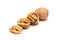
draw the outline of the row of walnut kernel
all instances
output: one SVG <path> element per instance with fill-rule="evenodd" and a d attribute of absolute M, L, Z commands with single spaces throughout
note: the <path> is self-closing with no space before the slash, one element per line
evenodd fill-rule
<path fill-rule="evenodd" d="M 48 15 L 48 10 L 46 8 L 42 7 L 37 9 L 36 8 L 35 12 L 30 12 L 26 18 L 20 18 L 17 22 L 17 26 L 13 25 L 9 30 L 11 30 L 9 31 L 15 34 L 20 34 L 21 33 L 23 29 L 27 29 L 30 25 L 35 25 L 40 21 L 38 20 L 42 21 L 47 19 Z"/>

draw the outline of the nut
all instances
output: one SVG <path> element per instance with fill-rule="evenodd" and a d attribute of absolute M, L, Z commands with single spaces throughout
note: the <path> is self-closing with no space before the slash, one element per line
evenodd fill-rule
<path fill-rule="evenodd" d="M 16 23 L 24 29 L 28 28 L 30 25 L 30 21 L 26 18 L 22 18 Z"/>
<path fill-rule="evenodd" d="M 13 26 L 9 29 L 10 31 L 11 32 L 15 34 L 18 34 L 22 32 L 22 27 L 18 26 Z"/>
<path fill-rule="evenodd" d="M 42 7 L 35 10 L 35 13 L 36 11 L 39 16 L 39 19 L 42 20 L 46 20 L 48 16 L 48 10 L 45 8 Z"/>
<path fill-rule="evenodd" d="M 30 21 L 31 24 L 33 25 L 38 23 L 39 19 L 39 15 L 35 12 L 30 12 L 32 13 L 29 13 L 27 17 Z"/>

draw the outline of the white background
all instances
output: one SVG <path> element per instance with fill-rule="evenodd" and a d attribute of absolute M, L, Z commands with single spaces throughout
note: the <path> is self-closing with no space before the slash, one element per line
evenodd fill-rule
<path fill-rule="evenodd" d="M 0 40 L 60 40 L 60 1 L 58 0 L 0 0 Z M 41 20 L 38 25 L 34 26 L 30 26 L 27 30 L 23 30 L 21 34 L 13 34 L 9 32 L 9 28 L 13 25 L 16 25 L 17 24 L 17 20 L 19 20 L 19 19 L 24 17 L 25 18 L 29 12 L 35 11 L 38 7 L 39 8 L 40 7 L 44 7 L 48 9 L 49 11 L 49 13 L 48 20 L 42 22 Z"/>

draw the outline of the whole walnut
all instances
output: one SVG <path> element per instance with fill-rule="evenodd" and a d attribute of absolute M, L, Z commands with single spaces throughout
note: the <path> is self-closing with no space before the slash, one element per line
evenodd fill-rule
<path fill-rule="evenodd" d="M 35 10 L 35 13 L 36 11 L 39 16 L 39 19 L 42 20 L 46 20 L 48 16 L 48 10 L 45 8 L 42 7 Z"/>

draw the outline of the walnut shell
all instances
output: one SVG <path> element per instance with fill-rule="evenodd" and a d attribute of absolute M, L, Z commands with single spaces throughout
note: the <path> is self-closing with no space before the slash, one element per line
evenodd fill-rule
<path fill-rule="evenodd" d="M 30 25 L 30 21 L 26 18 L 22 18 L 16 23 L 24 29 L 28 28 Z"/>
<path fill-rule="evenodd" d="M 30 12 L 32 13 L 29 13 L 27 17 L 30 21 L 31 24 L 34 25 L 38 23 L 39 19 L 39 15 L 35 12 Z"/>
<path fill-rule="evenodd" d="M 35 13 L 36 11 L 39 16 L 39 19 L 42 20 L 46 20 L 48 16 L 48 10 L 45 8 L 42 7 L 35 10 Z"/>

